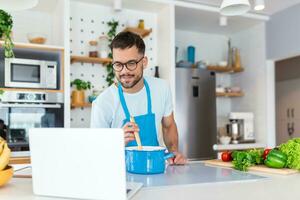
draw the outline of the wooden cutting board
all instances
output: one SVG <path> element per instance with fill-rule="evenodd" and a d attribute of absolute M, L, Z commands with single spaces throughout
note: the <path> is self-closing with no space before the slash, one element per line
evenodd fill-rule
<path fill-rule="evenodd" d="M 288 175 L 295 174 L 299 172 L 298 170 L 290 169 L 286 168 L 282 169 L 276 169 L 267 167 L 263 165 L 256 165 L 258 166 L 253 166 L 249 168 L 249 171 L 254 171 L 258 172 L 267 173 L 283 175 Z M 214 166 L 216 166 L 228 168 L 233 168 L 233 166 L 232 162 L 224 162 L 221 160 L 217 159 L 215 160 L 207 160 L 203 162 L 207 165 Z"/>

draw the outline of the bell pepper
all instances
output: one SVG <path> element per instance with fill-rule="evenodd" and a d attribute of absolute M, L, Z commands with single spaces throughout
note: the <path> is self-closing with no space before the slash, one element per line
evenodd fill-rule
<path fill-rule="evenodd" d="M 287 160 L 287 155 L 284 153 L 278 150 L 272 149 L 268 154 L 264 162 L 265 165 L 271 168 L 284 168 L 286 166 Z"/>

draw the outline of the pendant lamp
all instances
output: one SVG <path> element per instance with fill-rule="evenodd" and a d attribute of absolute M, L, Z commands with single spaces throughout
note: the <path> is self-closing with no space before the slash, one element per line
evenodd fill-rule
<path fill-rule="evenodd" d="M 17 11 L 29 9 L 34 7 L 38 4 L 38 0 L 0 0 L 0 9 L 7 11 Z"/>
<path fill-rule="evenodd" d="M 220 12 L 222 15 L 229 16 L 241 15 L 247 13 L 250 9 L 250 4 L 248 0 L 223 0 L 220 8 Z"/>

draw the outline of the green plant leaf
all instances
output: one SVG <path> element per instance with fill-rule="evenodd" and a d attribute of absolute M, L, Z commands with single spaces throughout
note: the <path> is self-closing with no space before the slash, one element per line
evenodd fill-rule
<path fill-rule="evenodd" d="M 91 85 L 90 81 L 87 81 L 87 82 L 83 80 L 79 79 L 76 79 L 72 81 L 71 84 L 71 88 L 74 84 L 75 85 L 77 90 L 84 90 L 91 89 Z"/>
<path fill-rule="evenodd" d="M 108 28 L 109 26 L 109 32 L 108 30 L 107 35 L 110 43 L 113 39 L 116 35 L 116 31 L 119 24 L 119 22 L 112 19 L 111 21 L 107 22 Z M 106 82 L 107 80 L 108 86 L 109 86 L 114 83 L 114 79 L 115 75 L 113 69 L 113 67 L 111 63 L 110 63 L 106 65 L 107 71 Z M 110 52 L 108 56 L 110 58 L 112 58 L 112 53 Z"/>
<path fill-rule="evenodd" d="M 5 10 L 0 10 L 0 38 L 1 36 L 4 40 L 4 46 L 3 44 L 4 50 L 4 55 L 6 58 L 10 58 L 14 57 L 13 49 L 14 47 L 11 37 L 11 34 L 13 25 L 13 21 L 11 15 L 4 11 Z"/>

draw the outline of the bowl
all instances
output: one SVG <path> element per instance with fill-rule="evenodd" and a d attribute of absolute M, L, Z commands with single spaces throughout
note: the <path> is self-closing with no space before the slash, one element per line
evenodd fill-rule
<path fill-rule="evenodd" d="M 14 170 L 13 172 L 13 167 L 9 166 L 7 166 L 4 170 L 0 171 L 0 187 L 4 185 L 12 178 L 13 174 Z"/>
<path fill-rule="evenodd" d="M 47 40 L 47 36 L 45 34 L 39 33 L 28 33 L 27 36 L 27 38 L 30 43 L 37 44 L 45 44 Z"/>
<path fill-rule="evenodd" d="M 222 67 L 227 67 L 227 61 L 221 61 L 217 64 Z"/>
<path fill-rule="evenodd" d="M 241 88 L 239 87 L 231 87 L 232 92 L 241 92 Z"/>
<path fill-rule="evenodd" d="M 221 136 L 219 139 L 221 144 L 222 144 L 226 145 L 230 143 L 231 139 L 231 137 L 227 136 Z"/>
<path fill-rule="evenodd" d="M 130 19 L 128 20 L 127 21 L 127 26 L 130 27 L 138 27 L 139 21 L 135 19 Z"/>

